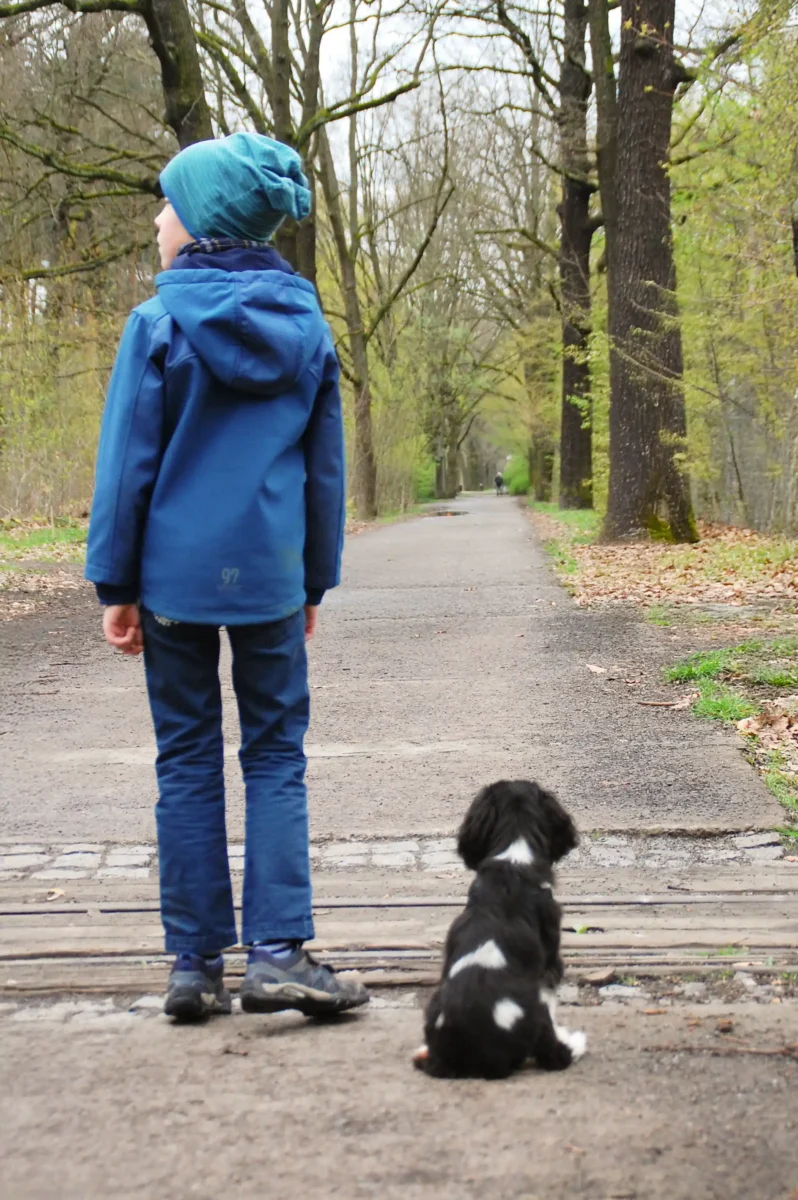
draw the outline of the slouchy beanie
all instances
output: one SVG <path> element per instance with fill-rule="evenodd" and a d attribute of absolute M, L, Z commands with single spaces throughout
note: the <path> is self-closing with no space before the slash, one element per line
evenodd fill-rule
<path fill-rule="evenodd" d="M 311 195 L 299 155 L 290 147 L 264 135 L 249 133 L 237 133 L 226 137 L 198 142 L 186 147 L 171 160 L 160 174 L 161 189 L 192 238 L 227 237 L 258 241 L 267 241 L 287 216 L 299 221 L 310 213 Z"/>

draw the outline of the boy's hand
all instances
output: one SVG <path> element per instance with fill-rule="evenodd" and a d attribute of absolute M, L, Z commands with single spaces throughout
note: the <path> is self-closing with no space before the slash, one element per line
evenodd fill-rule
<path fill-rule="evenodd" d="M 114 605 L 106 607 L 103 614 L 103 631 L 108 644 L 125 654 L 134 656 L 143 653 L 143 640 L 138 606 L 134 604 L 126 605 Z"/>
<path fill-rule="evenodd" d="M 316 630 L 318 619 L 318 606 L 305 605 L 304 609 L 305 617 L 305 636 L 307 641 L 313 637 Z"/>

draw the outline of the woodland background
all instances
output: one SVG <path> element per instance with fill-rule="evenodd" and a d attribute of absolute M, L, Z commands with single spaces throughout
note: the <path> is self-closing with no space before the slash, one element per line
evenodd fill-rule
<path fill-rule="evenodd" d="M 795 5 L 779 0 L 620 0 L 543 0 L 526 4 L 440 0 L 25 0 L 0 4 L 0 519 L 58 518 L 84 515 L 90 504 L 95 446 L 108 374 L 128 311 L 152 294 L 157 266 L 152 220 L 159 207 L 157 172 L 181 145 L 241 129 L 262 131 L 294 145 L 304 157 L 316 200 L 311 219 L 278 234 L 278 248 L 317 286 L 341 359 L 348 436 L 352 515 L 367 519 L 491 484 L 499 467 L 513 491 L 600 513 L 604 539 L 695 540 L 697 518 L 783 534 L 798 529 L 798 275 L 798 29 Z"/>

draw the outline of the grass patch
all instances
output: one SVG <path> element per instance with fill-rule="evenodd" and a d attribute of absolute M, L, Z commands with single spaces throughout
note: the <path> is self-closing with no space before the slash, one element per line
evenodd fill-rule
<path fill-rule="evenodd" d="M 735 722 L 754 715 L 758 710 L 758 706 L 738 691 L 722 683 L 718 683 L 710 679 L 703 679 L 699 685 L 699 696 L 691 708 L 696 716 L 728 722 Z"/>
<path fill-rule="evenodd" d="M 692 706 L 692 712 L 697 716 L 733 724 L 754 716 L 758 720 L 744 729 L 749 745 L 749 759 L 761 774 L 770 792 L 789 815 L 790 826 L 798 827 L 798 757 L 794 729 L 791 734 L 789 725 L 796 701 L 785 699 L 784 692 L 798 688 L 798 638 L 781 636 L 769 640 L 752 639 L 733 647 L 698 652 L 665 672 L 665 679 L 675 683 L 695 683 L 699 695 Z M 798 840 L 798 828 L 783 828 L 778 831 L 785 839 Z M 774 738 L 781 738 L 781 745 L 774 745 Z M 762 691 L 771 688 L 770 696 Z"/>
<path fill-rule="evenodd" d="M 578 568 L 577 561 L 568 549 L 568 544 L 556 539 L 550 539 L 543 543 L 545 552 L 552 558 L 555 567 L 562 574 L 575 574 Z"/>
<path fill-rule="evenodd" d="M 747 685 L 787 689 L 798 687 L 798 638 L 782 637 L 769 640 L 753 639 L 733 647 L 698 652 L 664 672 L 667 682 L 681 682 L 706 680 L 729 681 Z"/>
<path fill-rule="evenodd" d="M 593 509 L 560 509 L 555 503 L 530 500 L 529 507 L 534 511 L 542 514 L 564 526 L 567 531 L 567 540 L 573 544 L 580 544 L 584 545 L 593 543 L 598 535 L 601 522 L 601 515 Z"/>
<path fill-rule="evenodd" d="M 646 621 L 650 624 L 663 627 L 671 627 L 675 624 L 674 615 L 672 609 L 668 606 L 660 604 L 653 604 L 646 609 L 645 616 Z"/>
<path fill-rule="evenodd" d="M 762 766 L 762 774 L 768 788 L 777 800 L 791 815 L 794 821 L 798 823 L 798 778 L 784 770 L 784 758 L 778 751 L 769 753 Z M 780 834 L 798 840 L 798 830 L 780 829 Z"/>
<path fill-rule="evenodd" d="M 713 650 L 704 652 L 698 652 L 683 662 L 669 669 L 665 673 L 666 682 L 684 682 L 689 681 L 722 678 L 728 671 L 731 651 L 725 650 Z"/>
<path fill-rule="evenodd" d="M 771 666 L 766 664 L 751 672 L 750 679 L 752 683 L 770 686 L 777 688 L 790 688 L 798 686 L 798 670 Z"/>
<path fill-rule="evenodd" d="M 66 562 L 81 563 L 85 557 L 85 547 L 88 529 L 86 521 L 64 518 L 51 523 L 38 522 L 24 523 L 13 521 L 0 521 L 0 566 L 7 569 L 24 562 Z"/>

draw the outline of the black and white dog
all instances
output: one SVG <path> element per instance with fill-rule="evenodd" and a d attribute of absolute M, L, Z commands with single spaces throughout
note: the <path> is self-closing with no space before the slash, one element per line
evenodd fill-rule
<path fill-rule="evenodd" d="M 586 1051 L 585 1033 L 565 1030 L 555 1021 L 556 989 L 564 974 L 560 954 L 560 908 L 553 896 L 553 864 L 579 844 L 575 825 L 555 796 L 531 781 L 499 781 L 481 790 L 472 803 L 458 834 L 458 851 L 467 867 L 477 871 L 464 910 L 454 921 L 447 936 L 441 982 L 432 997 L 425 1016 L 425 1044 L 414 1056 L 415 1065 L 433 1076 L 504 1078 L 532 1057 L 543 1070 L 565 1069 Z"/>

